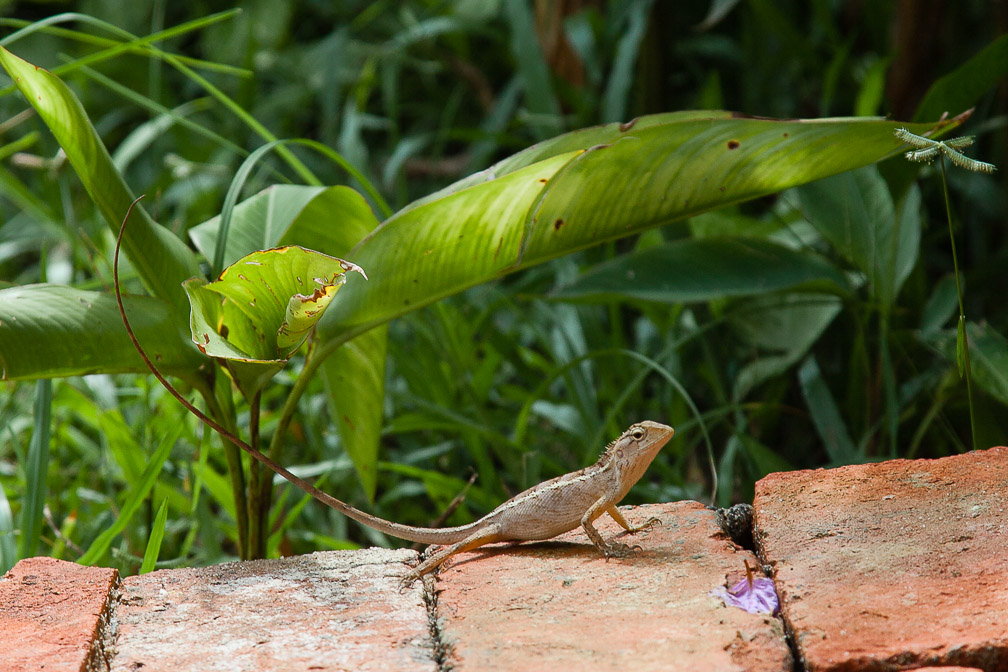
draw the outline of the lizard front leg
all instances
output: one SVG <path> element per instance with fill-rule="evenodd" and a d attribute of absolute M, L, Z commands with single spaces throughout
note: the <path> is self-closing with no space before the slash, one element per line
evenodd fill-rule
<path fill-rule="evenodd" d="M 499 525 L 494 523 L 479 529 L 461 541 L 439 550 L 405 575 L 401 582 L 401 587 L 406 588 L 423 576 L 435 570 L 452 555 L 470 550 L 489 543 L 503 540 L 500 534 Z"/>
<path fill-rule="evenodd" d="M 621 526 L 630 534 L 632 534 L 649 528 L 652 526 L 660 523 L 659 519 L 655 517 L 651 517 L 641 525 L 637 526 L 631 526 L 613 503 L 606 507 L 606 512 Z"/>
<path fill-rule="evenodd" d="M 603 496 L 591 506 L 581 519 L 581 524 L 591 541 L 603 554 L 606 558 L 613 557 L 626 557 L 640 548 L 609 540 L 605 541 L 592 523 L 604 512 L 615 510 L 615 506 L 607 496 Z M 625 519 L 621 523 L 627 528 Z"/>

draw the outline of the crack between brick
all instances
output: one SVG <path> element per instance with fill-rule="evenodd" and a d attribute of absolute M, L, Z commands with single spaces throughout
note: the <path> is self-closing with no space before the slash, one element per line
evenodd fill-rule
<path fill-rule="evenodd" d="M 452 646 L 445 638 L 439 613 L 439 592 L 436 587 L 436 578 L 429 575 L 423 579 L 423 596 L 428 618 L 429 633 L 431 638 L 433 658 L 438 672 L 450 672 L 454 669 L 451 663 L 452 653 Z"/>
<path fill-rule="evenodd" d="M 117 607 L 120 601 L 121 593 L 121 580 L 117 572 L 113 583 L 109 591 L 99 617 L 92 640 L 90 651 L 81 670 L 85 672 L 110 672 L 111 664 L 116 654 L 116 642 L 118 635 Z"/>
<path fill-rule="evenodd" d="M 752 507 L 749 505 L 748 528 L 748 538 L 750 545 L 749 550 L 756 555 L 763 571 L 774 583 L 780 610 L 776 618 L 780 620 L 785 641 L 792 656 L 792 672 L 806 672 L 807 668 L 797 644 L 793 629 L 788 619 L 784 617 L 783 606 L 776 584 L 776 574 L 775 567 L 768 562 L 754 524 L 754 519 L 752 515 Z"/>

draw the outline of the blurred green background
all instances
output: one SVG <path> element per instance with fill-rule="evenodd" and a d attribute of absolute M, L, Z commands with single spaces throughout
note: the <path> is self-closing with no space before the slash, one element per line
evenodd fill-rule
<path fill-rule="evenodd" d="M 415 525 L 432 523 L 475 473 L 481 475 L 448 523 L 471 521 L 522 488 L 593 461 L 603 445 L 634 420 L 649 418 L 676 425 L 677 435 L 627 502 L 709 499 L 712 482 L 703 431 L 673 380 L 685 389 L 705 420 L 720 481 L 718 505 L 750 500 L 755 480 L 768 472 L 899 457 L 931 457 L 960 452 L 972 446 L 965 388 L 955 366 L 955 295 L 945 206 L 935 166 L 912 167 L 897 156 L 865 176 L 901 209 L 918 197 L 919 240 L 905 241 L 912 263 L 889 311 L 871 286 L 824 302 L 799 288 L 681 303 L 617 295 L 576 302 L 556 294 L 588 269 L 630 251 L 716 229 L 748 237 L 784 236 L 854 276 L 862 271 L 806 221 L 829 194 L 815 184 L 578 253 L 451 297 L 391 323 L 378 496 L 368 503 L 334 429 L 320 382 L 312 382 L 290 434 L 284 460 L 304 475 L 326 475 L 323 489 L 386 518 Z M 1000 167 L 992 176 L 951 170 L 949 188 L 974 354 L 978 445 L 1004 445 L 1008 425 L 1006 162 L 1008 3 L 981 1 L 863 2 L 848 0 L 666 2 L 572 1 L 341 2 L 261 0 L 212 25 L 160 43 L 163 49 L 221 66 L 197 69 L 276 136 L 314 138 L 336 149 L 376 185 L 394 210 L 545 138 L 585 126 L 671 110 L 722 109 L 780 118 L 878 115 L 928 121 L 976 107 L 962 132 L 978 135 L 967 154 Z M 218 214 L 236 167 L 262 140 L 195 83 L 157 60 L 124 54 L 65 74 L 130 185 L 157 220 L 178 234 Z M 38 553 L 76 560 L 120 515 L 134 477 L 182 412 L 150 376 L 97 375 L 54 382 L 45 514 Z M 10 87 L 0 97 L 0 280 L 16 284 L 49 281 L 96 289 L 110 287 L 113 239 L 47 130 Z M 190 419 L 149 496 L 114 541 L 106 563 L 137 572 L 161 502 L 167 518 L 158 567 L 210 563 L 234 557 L 230 496 L 218 443 Z M 17 557 L 18 518 L 39 476 L 28 468 L 35 386 L 21 381 L 0 387 L 0 548 L 4 569 Z M 76 11 L 141 36 L 235 7 L 217 2 L 0 2 L 0 36 L 55 14 Z M 284 488 L 274 506 L 272 553 L 384 543 L 382 538 Z M 100 26 L 79 20 L 32 33 L 7 46 L 22 58 L 51 70 L 102 48 L 79 34 L 109 37 Z M 264 396 L 264 434 L 292 383 L 296 360 Z M 273 158 L 253 175 L 245 194 L 296 174 Z M 303 152 L 300 158 L 328 183 L 357 185 L 320 156 Z M 165 108 L 177 109 L 192 125 L 150 123 Z"/>

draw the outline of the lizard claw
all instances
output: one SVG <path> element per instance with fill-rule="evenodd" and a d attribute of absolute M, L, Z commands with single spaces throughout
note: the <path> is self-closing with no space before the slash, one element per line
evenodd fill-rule
<path fill-rule="evenodd" d="M 404 593 L 411 588 L 411 587 L 421 576 L 414 571 L 410 571 L 399 581 L 399 590 L 400 594 Z"/>

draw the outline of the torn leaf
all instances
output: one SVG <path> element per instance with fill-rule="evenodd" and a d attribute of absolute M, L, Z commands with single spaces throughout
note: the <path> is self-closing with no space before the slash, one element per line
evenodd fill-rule
<path fill-rule="evenodd" d="M 190 322 L 192 340 L 204 354 L 222 359 L 232 377 L 246 397 L 258 391 L 286 362 L 304 342 L 346 280 L 346 273 L 351 271 L 366 276 L 361 268 L 350 262 L 296 246 L 288 246 L 249 254 L 225 269 L 216 281 L 209 283 L 193 278 L 184 283 L 191 307 Z"/>

